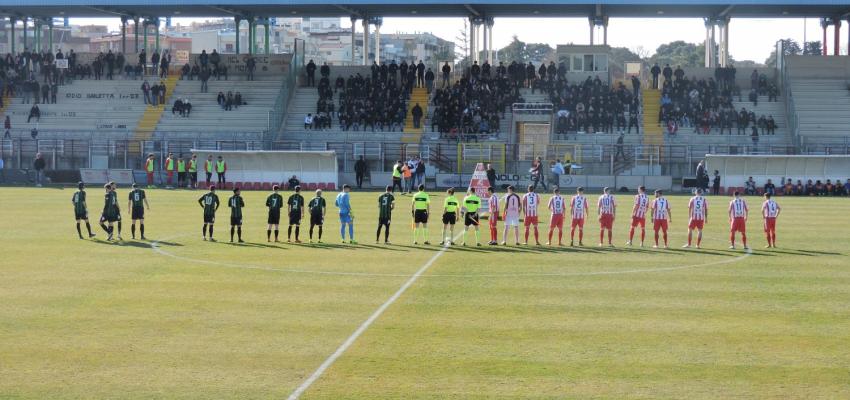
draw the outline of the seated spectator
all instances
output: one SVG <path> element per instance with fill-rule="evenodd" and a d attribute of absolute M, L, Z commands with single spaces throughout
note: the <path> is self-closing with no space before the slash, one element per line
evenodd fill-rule
<path fill-rule="evenodd" d="M 225 102 L 226 98 L 223 92 L 219 91 L 217 95 L 217 103 L 223 110 L 225 107 Z"/>
<path fill-rule="evenodd" d="M 313 124 L 313 118 L 312 114 L 308 113 L 304 120 L 304 129 L 307 130 L 311 129 Z"/>
<path fill-rule="evenodd" d="M 823 195 L 824 191 L 824 186 L 821 180 L 816 180 L 813 190 L 813 195 L 818 196 Z"/>
<path fill-rule="evenodd" d="M 193 80 L 198 77 L 201 71 L 201 70 L 197 63 L 192 66 L 191 72 L 189 76 L 189 80 Z"/>
<path fill-rule="evenodd" d="M 40 121 L 40 110 L 38 106 L 38 104 L 34 104 L 31 108 L 28 115 L 27 122 L 28 123 L 30 122 L 32 118 L 35 118 L 37 123 L 38 122 Z"/>
<path fill-rule="evenodd" d="M 235 94 L 234 99 L 234 107 L 238 108 L 239 106 L 247 104 L 243 102 L 243 101 L 241 93 L 238 90 Z"/>
<path fill-rule="evenodd" d="M 191 72 L 191 68 L 190 66 L 187 62 L 181 69 L 181 74 L 180 79 L 182 80 L 186 79 L 187 80 L 189 79 Z"/>
<path fill-rule="evenodd" d="M 767 182 L 764 187 L 764 193 L 773 196 L 776 194 L 775 191 L 775 185 L 773 184 L 771 179 L 768 179 Z"/>
<path fill-rule="evenodd" d="M 745 182 L 745 194 L 748 195 L 757 195 L 756 184 L 752 177 L 748 177 L 750 178 Z"/>
<path fill-rule="evenodd" d="M 229 111 L 233 109 L 234 99 L 233 93 L 230 91 L 228 91 L 225 100 L 225 106 L 224 110 Z"/>
<path fill-rule="evenodd" d="M 183 117 L 184 114 L 183 103 L 182 99 L 177 98 L 173 104 L 171 111 L 173 116 L 176 113 Z"/>
<path fill-rule="evenodd" d="M 850 179 L 847 179 L 847 180 L 843 186 L 843 195 L 848 196 L 846 195 L 850 195 Z"/>
<path fill-rule="evenodd" d="M 794 194 L 794 186 L 791 179 L 787 179 L 787 181 L 784 186 L 783 194 L 787 196 L 790 195 Z"/>
<path fill-rule="evenodd" d="M 188 98 L 183 98 L 183 103 L 184 117 L 189 117 L 190 114 L 192 109 L 192 105 L 189 100 Z"/>
<path fill-rule="evenodd" d="M 824 187 L 824 191 L 823 195 L 827 195 L 829 196 L 833 195 L 834 187 L 830 179 L 827 179 Z"/>
<path fill-rule="evenodd" d="M 794 194 L 798 196 L 804 195 L 806 191 L 806 189 L 801 180 L 797 180 L 797 182 L 795 186 L 795 189 Z"/>

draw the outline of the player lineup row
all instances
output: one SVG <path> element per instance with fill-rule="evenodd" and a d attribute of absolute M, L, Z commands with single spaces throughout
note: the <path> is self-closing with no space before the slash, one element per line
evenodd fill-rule
<path fill-rule="evenodd" d="M 535 243 L 539 245 L 539 210 L 542 200 L 531 185 L 520 198 L 512 185 L 503 196 L 496 195 L 493 188 L 487 188 L 490 237 L 489 245 L 498 245 L 498 222 L 503 220 L 504 226 L 502 245 L 507 244 L 510 228 L 514 228 L 515 243 L 519 245 L 519 228 L 521 215 L 525 226 L 524 243 L 528 244 L 529 236 L 533 232 Z M 318 189 L 315 197 L 306 203 L 299 186 L 295 186 L 295 192 L 285 201 L 275 185 L 265 204 L 268 209 L 267 241 L 279 241 L 279 228 L 282 208 L 286 205 L 288 220 L 288 241 L 291 241 L 294 227 L 295 242 L 300 244 L 300 224 L 308 212 L 310 220 L 310 242 L 317 227 L 320 241 L 328 204 Z M 632 205 L 628 245 L 632 245 L 636 230 L 640 229 L 640 246 L 644 245 L 647 213 L 653 224 L 655 247 L 659 247 L 659 240 L 663 238 L 663 247 L 668 248 L 668 229 L 672 221 L 671 205 L 660 190 L 655 191 L 654 199 L 650 200 L 644 187 L 640 187 Z M 591 215 L 590 203 L 580 187 L 567 203 L 556 187 L 546 206 L 550 214 L 547 246 L 553 244 L 553 233 L 557 230 L 557 245 L 563 245 L 563 232 L 566 213 L 570 215 L 570 246 L 575 245 L 575 237 L 578 232 L 578 244 L 583 245 L 585 220 Z M 476 246 L 480 246 L 480 210 L 483 200 L 470 188 L 461 202 L 452 188 L 447 191 L 443 204 L 441 245 L 453 244 L 454 228 L 460 218 L 464 224 L 462 245 L 466 245 L 467 230 L 474 230 Z M 699 189 L 688 203 L 688 242 L 682 247 L 691 247 L 696 232 L 696 247 L 701 247 L 702 233 L 709 216 L 708 202 Z M 414 245 L 421 235 L 424 244 L 428 244 L 428 226 L 431 209 L 430 196 L 421 184 L 411 201 Z M 617 211 L 617 203 L 609 188 L 605 188 L 596 203 L 596 215 L 600 228 L 599 245 L 604 246 L 606 231 L 608 246 L 613 246 L 613 225 Z M 730 248 L 735 248 L 736 233 L 740 233 L 744 248 L 747 248 L 746 226 L 749 215 L 749 209 L 745 199 L 736 191 L 727 209 L 730 226 Z M 117 239 L 121 239 L 121 217 L 115 183 L 104 184 L 105 198 L 100 224 L 111 241 L 116 224 L 118 232 Z M 354 217 L 350 201 L 350 186 L 344 185 L 334 202 L 339 214 L 341 239 L 344 243 L 347 226 L 350 242 L 354 244 Z M 209 191 L 197 200 L 203 211 L 203 240 L 213 240 L 216 213 L 221 203 L 213 184 Z M 389 245 L 389 229 L 395 207 L 395 197 L 390 186 L 378 198 L 379 215 L 376 241 L 378 243 L 383 229 L 385 243 Z M 149 207 L 145 191 L 134 184 L 128 198 L 132 221 L 131 231 L 134 239 L 137 221 L 144 240 L 144 213 Z M 776 245 L 776 221 L 782 209 L 767 193 L 761 208 L 768 248 Z M 226 204 L 230 209 L 231 242 L 236 237 L 241 243 L 242 210 L 246 205 L 237 187 Z M 78 234 L 83 239 L 80 223 L 85 222 L 90 237 L 94 237 L 89 224 L 84 183 L 80 183 L 72 199 Z"/>

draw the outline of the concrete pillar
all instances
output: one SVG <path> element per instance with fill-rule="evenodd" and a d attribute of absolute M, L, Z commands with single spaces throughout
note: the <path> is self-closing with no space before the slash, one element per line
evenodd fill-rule
<path fill-rule="evenodd" d="M 841 21 L 838 17 L 833 19 L 834 29 L 834 50 L 833 55 L 838 56 L 840 53 L 840 37 Z"/>
<path fill-rule="evenodd" d="M 729 25 L 731 19 L 727 18 L 722 21 L 721 29 L 721 39 L 722 43 L 721 48 L 721 54 L 722 59 L 721 64 L 722 67 L 728 67 L 730 57 L 729 56 Z"/>
<path fill-rule="evenodd" d="M 52 53 L 54 52 L 53 45 L 53 21 L 51 17 L 47 22 L 48 26 L 48 47 L 50 52 Z"/>
<path fill-rule="evenodd" d="M 160 21 L 159 17 L 155 18 L 154 17 L 155 29 L 155 50 L 156 52 L 160 52 Z"/>
<path fill-rule="evenodd" d="M 127 20 L 128 20 L 126 16 L 122 16 L 121 19 L 121 33 L 122 49 L 122 53 L 126 54 L 126 36 Z M 51 39 L 52 37 L 52 32 L 51 34 Z"/>
<path fill-rule="evenodd" d="M 822 18 L 821 20 L 821 24 L 823 33 L 822 52 L 823 57 L 828 55 L 827 33 L 827 28 L 829 24 L 827 19 L 826 18 Z"/>
<path fill-rule="evenodd" d="M 594 45 L 594 38 L 595 22 L 593 17 L 589 17 L 589 43 L 590 45 Z"/>
<path fill-rule="evenodd" d="M 16 38 L 15 26 L 17 21 L 15 17 L 9 17 L 10 30 L 11 36 L 11 42 L 10 46 L 11 48 L 11 53 L 14 54 L 16 53 L 16 48 L 15 44 Z"/>
<path fill-rule="evenodd" d="M 375 40 L 374 59 L 379 65 L 381 61 L 380 54 L 381 47 L 380 40 L 381 36 L 380 35 L 380 29 L 383 21 L 377 21 L 376 19 L 375 24 Z"/>
<path fill-rule="evenodd" d="M 603 45 L 607 45 L 608 44 L 607 39 L 607 32 L 608 22 L 609 20 L 607 16 L 603 18 L 602 22 L 603 34 Z"/>
<path fill-rule="evenodd" d="M 149 21 L 146 17 L 142 23 L 143 31 L 143 49 L 147 54 L 148 47 L 148 27 Z M 150 56 L 150 54 L 148 54 L 148 59 Z"/>
<path fill-rule="evenodd" d="M 350 16 L 351 26 L 351 64 L 352 66 L 356 64 L 356 56 L 355 52 L 356 48 L 356 28 L 357 16 Z"/>
<path fill-rule="evenodd" d="M 27 47 L 27 17 L 23 17 L 22 19 L 21 17 L 21 23 L 24 27 L 24 28 L 22 32 L 24 34 L 22 38 L 21 39 L 21 43 L 26 51 Z"/>
<path fill-rule="evenodd" d="M 705 18 L 704 22 L 706 30 L 705 49 L 705 55 L 704 66 L 707 68 L 711 68 L 713 63 L 712 64 L 713 56 L 713 33 L 712 35 L 713 27 L 713 21 L 709 18 Z"/>
<path fill-rule="evenodd" d="M 369 57 L 369 22 L 368 18 L 364 17 L 362 22 L 363 28 L 363 38 L 362 65 L 366 66 L 370 64 L 368 63 Z"/>
<path fill-rule="evenodd" d="M 270 22 L 268 18 L 267 17 L 264 21 L 264 29 L 265 39 L 264 37 L 265 54 L 268 55 L 270 54 Z"/>
<path fill-rule="evenodd" d="M 489 36 L 488 32 L 489 28 L 485 21 L 482 25 L 482 42 L 483 46 L 482 47 L 484 61 L 489 61 Z"/>
<path fill-rule="evenodd" d="M 468 50 L 469 54 L 468 55 L 470 66 L 474 63 L 475 59 L 476 52 L 475 33 L 475 17 L 469 17 L 469 23 L 470 21 L 469 30 L 469 37 L 468 44 L 469 48 Z"/>
<path fill-rule="evenodd" d="M 488 28 L 487 32 L 489 37 L 489 54 L 487 55 L 488 59 L 491 64 L 495 64 L 495 57 L 496 50 L 494 50 L 493 38 L 493 34 L 494 18 L 490 17 L 486 21 Z"/>
<path fill-rule="evenodd" d="M 140 20 L 138 16 L 134 16 L 133 18 L 134 24 L 134 49 L 136 53 L 139 53 L 139 24 Z"/>
<path fill-rule="evenodd" d="M 241 16 L 236 15 L 238 16 L 234 16 L 235 32 L 235 54 L 240 54 L 241 31 L 240 27 L 242 20 Z"/>

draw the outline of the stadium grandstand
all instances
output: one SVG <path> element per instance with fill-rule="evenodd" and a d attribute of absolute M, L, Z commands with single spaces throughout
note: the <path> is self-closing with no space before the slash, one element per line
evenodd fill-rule
<path fill-rule="evenodd" d="M 607 30 L 609 16 L 652 15 L 648 6 L 603 3 L 590 12 L 591 44 L 558 46 L 555 59 L 535 64 L 505 60 L 491 63 L 494 17 L 539 13 L 543 7 L 557 15 L 579 16 L 587 10 L 574 3 L 520 7 L 503 4 L 477 4 L 462 8 L 424 4 L 420 14 L 470 15 L 470 34 L 483 30 L 484 43 L 471 42 L 470 64 L 449 64 L 434 60 L 418 66 L 417 60 L 387 60 L 365 46 L 364 57 L 348 66 L 321 66 L 321 60 L 305 60 L 304 43 L 294 43 L 292 54 L 257 54 L 253 46 L 226 57 L 214 66 L 199 54 L 191 54 L 185 62 L 156 66 L 142 50 L 166 57 L 167 52 L 139 47 L 139 37 L 126 34 L 128 25 L 160 23 L 156 18 L 139 18 L 152 4 L 122 7 L 122 55 L 113 77 L 114 53 L 62 55 L 51 43 L 29 43 L 44 50 L 40 54 L 21 51 L 28 43 L 14 43 L 16 23 L 33 21 L 43 30 L 55 8 L 48 3 L 13 7 L 11 48 L 17 50 L 4 59 L 4 105 L 0 111 L 9 124 L 1 151 L 12 181 L 31 181 L 31 160 L 37 152 L 47 158 L 48 178 L 55 182 L 76 181 L 79 168 L 119 168 L 140 171 L 149 154 L 154 154 L 160 171 L 168 153 L 185 154 L 193 150 L 243 150 L 332 151 L 337 154 L 341 183 L 354 182 L 354 164 L 362 155 L 369 168 L 367 185 L 384 186 L 397 160 L 418 157 L 426 161 L 429 185 L 442 186 L 465 180 L 478 163 L 492 164 L 506 184 L 524 181 L 533 161 L 540 157 L 547 163 L 562 160 L 568 167 L 564 177 L 575 176 L 660 176 L 668 179 L 670 188 L 685 188 L 705 155 L 832 155 L 848 153 L 845 113 L 850 104 L 847 78 L 850 67 L 844 57 L 781 56 L 775 65 L 755 70 L 735 70 L 728 56 L 728 20 L 764 16 L 827 16 L 834 12 L 834 1 L 804 7 L 760 1 L 718 7 L 697 2 L 664 3 L 654 14 L 669 16 L 706 16 L 706 32 L 720 31 L 719 36 L 707 35 L 715 50 L 706 55 L 706 67 L 676 70 L 672 77 L 659 76 L 654 87 L 652 65 L 610 66 L 608 41 L 593 43 L 593 29 Z M 394 16 L 407 6 L 380 2 L 359 5 L 351 20 L 361 21 L 366 32 L 382 23 L 379 15 Z M 98 18 L 111 9 L 70 2 L 65 12 Z M 326 15 L 328 10 L 306 4 L 289 4 L 295 14 Z M 239 22 L 247 15 L 264 15 L 263 6 L 246 4 L 235 17 Z M 210 12 L 165 2 L 184 16 Z M 251 16 L 248 31 L 269 21 Z M 824 17 L 825 25 L 840 27 L 840 19 Z M 613 70 L 629 70 L 615 77 Z"/>

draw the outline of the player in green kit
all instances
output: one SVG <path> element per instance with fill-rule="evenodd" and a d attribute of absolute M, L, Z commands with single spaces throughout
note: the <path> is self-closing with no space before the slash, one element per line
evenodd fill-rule
<path fill-rule="evenodd" d="M 215 185 L 210 185 L 209 192 L 205 194 L 198 199 L 198 203 L 204 209 L 203 219 L 204 223 L 203 228 L 203 240 L 207 241 L 207 232 L 209 229 L 209 241 L 214 242 L 213 233 L 214 230 L 215 214 L 220 204 L 219 198 L 215 192 L 216 188 Z"/>
<path fill-rule="evenodd" d="M 80 223 L 84 220 L 88 233 L 90 239 L 96 236 L 91 230 L 91 226 L 88 217 L 86 198 L 85 186 L 83 182 L 78 182 L 78 190 L 72 197 L 72 203 L 74 207 L 76 224 L 76 228 L 80 239 L 83 239 Z"/>
<path fill-rule="evenodd" d="M 412 212 L 414 221 L 414 233 L 413 231 L 414 239 L 413 245 L 417 244 L 417 238 L 421 228 L 424 245 L 429 245 L 427 224 L 430 211 L 430 196 L 424 191 L 425 187 L 424 185 L 419 185 L 417 193 L 415 193 L 412 199 Z"/>
<path fill-rule="evenodd" d="M 228 206 L 231 210 L 230 227 L 230 241 L 232 244 L 234 237 L 234 230 L 238 235 L 238 243 L 245 243 L 242 239 L 242 219 L 243 221 L 242 208 L 246 207 L 242 197 L 241 197 L 239 188 L 233 188 L 233 194 L 228 201 Z"/>
<path fill-rule="evenodd" d="M 440 245 L 453 245 L 454 231 L 454 227 L 457 221 L 457 214 L 459 206 L 459 201 L 454 195 L 454 188 L 449 188 L 447 191 L 447 195 L 444 201 L 444 212 L 442 218 L 443 225 Z M 446 230 L 449 229 L 450 233 L 448 237 L 446 237 Z"/>
<path fill-rule="evenodd" d="M 470 226 L 474 227 L 476 242 L 476 246 L 481 246 L 480 240 L 479 219 L 478 211 L 481 205 L 481 199 L 475 193 L 474 189 L 469 188 L 466 197 L 464 197 L 461 213 L 464 219 L 463 241 L 461 245 L 466 246 L 466 234 Z"/>
<path fill-rule="evenodd" d="M 109 241 L 113 240 L 114 227 L 113 223 L 118 222 L 120 225 L 120 212 L 116 193 L 113 189 L 112 183 L 108 183 L 104 185 L 105 192 L 104 205 L 100 222 L 101 227 L 106 231 L 108 235 L 107 240 Z M 116 239 L 122 240 L 120 233 L 120 228 Z"/>
<path fill-rule="evenodd" d="M 268 214 L 267 241 L 271 243 L 271 236 L 272 228 L 274 228 L 274 241 L 278 243 L 280 216 L 280 211 L 283 206 L 283 197 L 278 193 L 279 189 L 279 185 L 273 185 L 273 193 L 267 197 L 266 205 L 268 209 Z"/>
<path fill-rule="evenodd" d="M 300 243 L 299 237 L 300 231 L 300 224 L 304 214 L 304 206 L 305 202 L 303 196 L 300 195 L 300 186 L 295 186 L 295 193 L 290 196 L 287 200 L 289 221 L 287 242 L 289 242 L 291 238 L 293 225 L 295 228 L 295 243 Z"/>
<path fill-rule="evenodd" d="M 138 185 L 134 183 L 132 186 L 133 190 L 129 194 L 128 208 L 131 210 L 131 235 L 133 239 L 135 239 L 136 225 L 136 221 L 139 221 L 139 228 L 141 240 L 146 240 L 144 233 L 145 232 L 144 223 L 144 217 L 145 209 L 149 210 L 150 208 L 144 190 L 138 188 Z"/>
<path fill-rule="evenodd" d="M 316 192 L 316 197 L 309 202 L 308 207 L 310 214 L 310 225 L 309 234 L 310 242 L 312 244 L 314 227 L 318 226 L 318 243 L 322 243 L 323 223 L 326 211 L 326 202 L 322 195 L 322 190 L 318 189 Z"/>
<path fill-rule="evenodd" d="M 379 218 L 376 237 L 376 244 L 379 243 L 382 227 L 384 228 L 384 243 L 387 245 L 391 244 L 388 239 L 392 215 L 392 211 L 394 208 L 394 196 L 392 193 L 393 186 L 387 186 L 385 193 L 378 197 L 379 213 Z"/>

